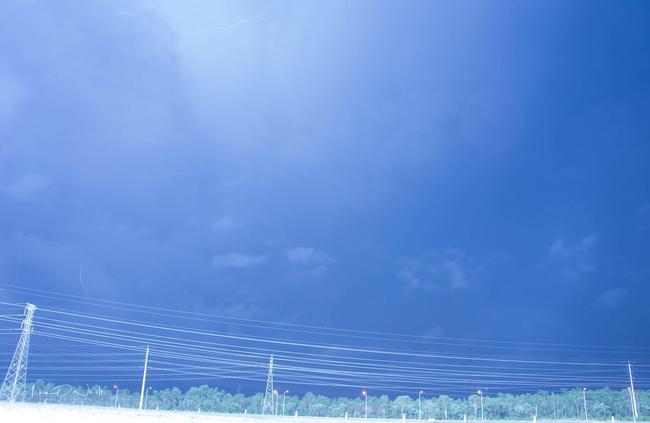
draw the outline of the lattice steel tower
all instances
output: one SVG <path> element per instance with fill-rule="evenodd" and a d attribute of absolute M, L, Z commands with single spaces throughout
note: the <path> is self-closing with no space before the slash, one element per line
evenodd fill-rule
<path fill-rule="evenodd" d="M 263 404 L 262 414 L 265 414 L 267 407 L 272 415 L 274 412 L 273 402 L 274 400 L 273 375 L 273 355 L 270 356 L 268 376 Z"/>
<path fill-rule="evenodd" d="M 37 307 L 28 303 L 25 308 L 25 317 L 22 323 L 22 328 L 21 335 L 1 388 L 0 389 L 0 400 L 16 401 L 20 395 L 24 394 L 27 372 L 28 357 L 30 338 L 32 331 L 32 324 L 34 313 Z"/>

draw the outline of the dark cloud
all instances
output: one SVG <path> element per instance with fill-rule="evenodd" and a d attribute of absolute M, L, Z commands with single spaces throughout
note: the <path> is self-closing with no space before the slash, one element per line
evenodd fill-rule
<path fill-rule="evenodd" d="M 201 160 L 193 160 L 199 142 L 196 126 L 187 112 L 172 33 L 164 22 L 151 13 L 130 2 L 57 2 L 37 5 L 30 2 L 6 2 L 1 7 L 0 41 L 3 54 L 0 63 L 3 84 L 11 83 L 16 89 L 3 91 L 0 162 L 0 194 L 4 208 L 1 249 L 8 269 L 19 255 L 23 259 L 21 279 L 29 282 L 35 273 L 40 275 L 41 284 L 53 288 L 79 290 L 78 273 L 82 262 L 90 293 L 115 295 L 131 288 L 134 279 L 145 287 L 155 281 L 154 263 L 170 253 L 180 260 L 192 252 L 171 253 L 180 246 L 169 242 L 183 219 L 187 219 L 187 193 L 194 189 L 188 181 L 196 177 Z"/>
<path fill-rule="evenodd" d="M 513 7 L 470 7 L 462 3 L 423 3 L 416 7 L 360 2 L 335 2 L 325 7 L 311 3 L 166 1 L 8 1 L 0 6 L 0 277 L 26 285 L 91 296 L 283 320 L 288 314 L 299 323 L 322 323 L 419 334 L 442 326 L 449 337 L 476 334 L 475 318 L 457 311 L 469 308 L 494 320 L 480 328 L 482 336 L 510 336 L 509 329 L 528 336 L 563 336 L 571 342 L 603 344 L 583 330 L 596 317 L 592 301 L 613 285 L 628 290 L 624 301 L 639 301 L 649 294 L 643 284 L 615 282 L 625 266 L 641 280 L 648 274 L 647 236 L 630 237 L 630 214 L 636 209 L 636 232 L 645 234 L 648 170 L 647 13 L 618 8 L 615 21 L 607 6 L 585 19 L 579 4 L 548 8 L 545 3 L 523 3 Z M 566 279 L 588 278 L 591 284 L 561 284 Z M 639 321 L 643 307 L 636 307 L 630 321 Z M 537 266 L 542 255 L 552 274 Z M 454 315 L 454 321 L 438 322 L 439 315 Z M 562 235 L 549 244 L 549 233 Z"/>

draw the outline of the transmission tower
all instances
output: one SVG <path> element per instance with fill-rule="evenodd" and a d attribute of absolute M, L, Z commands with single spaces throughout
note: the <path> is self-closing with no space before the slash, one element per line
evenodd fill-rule
<path fill-rule="evenodd" d="M 263 404 L 262 414 L 265 414 L 268 407 L 269 412 L 273 415 L 274 411 L 273 403 L 274 399 L 273 376 L 273 355 L 270 356 L 268 376 Z"/>
<path fill-rule="evenodd" d="M 16 401 L 20 395 L 24 394 L 27 372 L 28 357 L 30 338 L 32 331 L 32 324 L 34 313 L 37 307 L 28 303 L 25 308 L 25 317 L 22 323 L 22 331 L 15 351 L 8 369 L 0 391 L 0 400 Z"/>

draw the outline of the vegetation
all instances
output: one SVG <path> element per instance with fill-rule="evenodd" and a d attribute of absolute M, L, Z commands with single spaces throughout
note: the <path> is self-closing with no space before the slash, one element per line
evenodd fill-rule
<path fill-rule="evenodd" d="M 584 408 L 582 390 L 575 389 L 558 392 L 540 391 L 534 394 L 491 394 L 483 397 L 483 412 L 485 420 L 506 419 L 518 419 L 529 420 L 536 415 L 538 419 L 584 419 Z M 260 414 L 262 410 L 263 394 L 259 393 L 249 396 L 242 394 L 231 394 L 219 389 L 203 385 L 183 391 L 176 387 L 159 390 L 148 389 L 146 407 L 150 409 L 202 411 L 207 412 Z M 64 403 L 114 407 L 138 407 L 140 392 L 97 386 L 86 386 L 56 385 L 39 380 L 27 385 L 24 400 L 30 402 Z M 275 410 L 281 416 L 284 402 L 284 415 L 292 415 L 296 412 L 302 416 L 341 417 L 365 417 L 365 399 L 361 397 L 353 398 L 341 397 L 333 398 L 318 394 L 308 393 L 302 396 L 280 394 L 275 399 Z M 473 394 L 466 398 L 454 398 L 444 395 L 433 397 L 424 394 L 421 400 L 422 420 L 463 420 L 466 415 L 468 420 L 479 420 L 481 416 L 480 396 Z M 631 419 L 631 404 L 628 390 L 614 390 L 606 388 L 586 391 L 588 415 L 590 419 L 608 420 L 612 415 L 618 419 Z M 376 418 L 398 418 L 417 419 L 420 411 L 417 393 L 415 396 L 402 395 L 392 398 L 385 395 L 368 397 L 368 416 Z M 637 390 L 637 400 L 640 416 L 650 416 L 650 390 Z"/>

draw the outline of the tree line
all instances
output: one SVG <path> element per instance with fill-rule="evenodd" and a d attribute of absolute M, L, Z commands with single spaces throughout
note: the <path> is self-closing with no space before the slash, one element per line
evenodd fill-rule
<path fill-rule="evenodd" d="M 608 388 L 585 391 L 584 399 L 582 389 L 563 390 L 558 392 L 541 391 L 523 394 L 501 393 L 477 395 L 473 394 L 466 397 L 416 395 L 401 395 L 391 398 L 386 395 L 377 396 L 367 395 L 367 412 L 369 418 L 381 418 L 439 420 L 510 420 L 551 419 L 585 419 L 585 399 L 588 419 L 608 420 L 613 416 L 617 419 L 632 419 L 632 409 L 629 389 L 616 390 Z M 249 414 L 262 414 L 264 396 L 261 392 L 248 396 L 240 393 L 232 394 L 218 388 L 202 385 L 183 391 L 177 387 L 161 389 L 147 388 L 145 408 L 149 409 Z M 57 403 L 127 408 L 138 408 L 141 393 L 117 386 L 109 387 L 96 385 L 88 386 L 57 385 L 39 380 L 26 385 L 23 399 L 28 402 Z M 266 414 L 311 416 L 360 418 L 366 416 L 366 397 L 331 397 L 309 392 L 301 396 L 277 391 L 273 398 L 272 411 L 266 410 Z M 636 390 L 639 417 L 650 416 L 650 390 Z"/>

